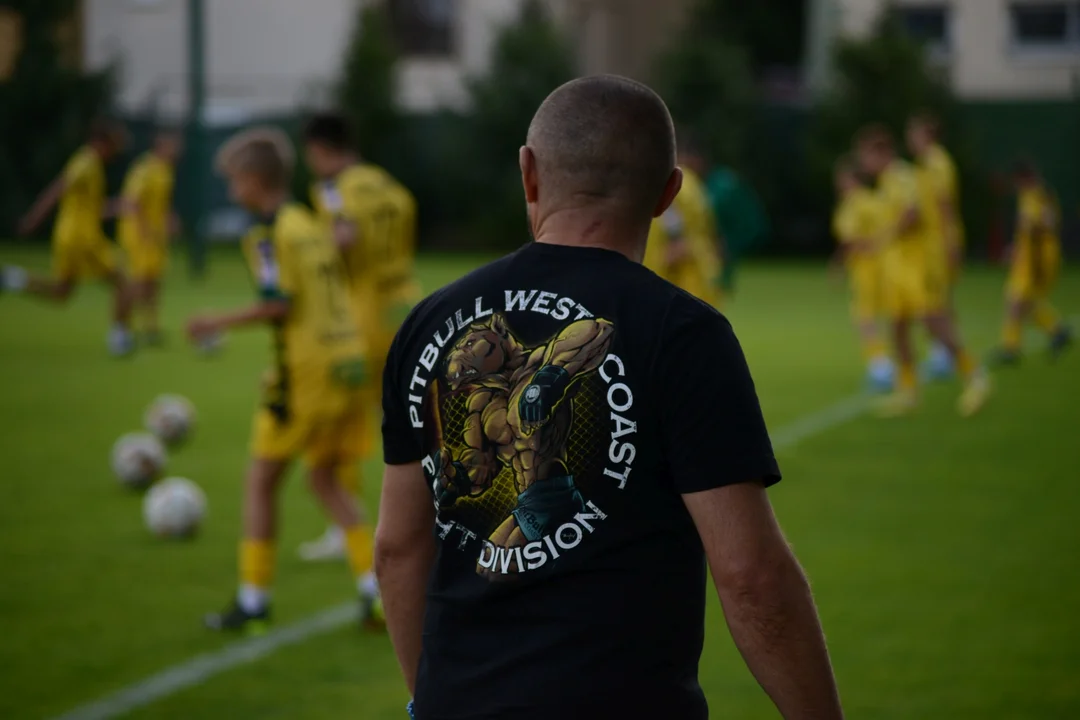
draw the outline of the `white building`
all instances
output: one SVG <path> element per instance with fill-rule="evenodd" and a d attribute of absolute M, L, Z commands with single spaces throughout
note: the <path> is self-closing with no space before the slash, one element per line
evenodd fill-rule
<path fill-rule="evenodd" d="M 377 0 L 204 0 L 205 56 L 208 92 L 208 112 L 225 120 L 253 114 L 288 112 L 298 106 L 323 103 L 341 68 L 343 53 L 362 3 Z M 82 15 L 84 64 L 92 70 L 116 63 L 121 69 L 119 102 L 124 110 L 134 112 L 155 109 L 165 115 L 180 116 L 187 110 L 188 28 L 188 0 L 83 0 Z M 517 16 L 523 0 L 386 0 L 404 58 L 399 69 L 399 96 L 405 108 L 422 111 L 464 103 L 466 77 L 486 71 L 493 42 L 500 27 Z M 588 72 L 617 71 L 632 75 L 644 73 L 653 50 L 679 20 L 687 0 L 543 0 L 577 44 L 582 69 Z"/>
<path fill-rule="evenodd" d="M 831 37 L 841 34 L 860 36 L 870 31 L 884 10 L 892 6 L 912 34 L 926 41 L 935 59 L 949 74 L 955 92 L 965 100 L 1051 100 L 1068 98 L 1080 90 L 1080 0 L 811 0 L 817 5 L 815 15 L 820 31 Z"/>

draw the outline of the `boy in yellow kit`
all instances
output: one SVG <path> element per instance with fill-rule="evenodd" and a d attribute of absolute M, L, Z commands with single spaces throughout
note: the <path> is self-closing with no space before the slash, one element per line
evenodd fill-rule
<path fill-rule="evenodd" d="M 158 132 L 152 150 L 137 159 L 127 173 L 122 190 L 122 215 L 118 228 L 120 244 L 127 257 L 136 309 L 143 315 L 145 336 L 149 345 L 159 344 L 161 340 L 158 313 L 161 280 L 167 259 L 170 228 L 172 221 L 172 199 L 175 165 L 181 149 L 180 134 L 170 131 Z"/>
<path fill-rule="evenodd" d="M 859 334 L 867 369 L 868 384 L 873 390 L 882 392 L 892 389 L 895 379 L 895 371 L 882 330 L 884 281 L 882 259 L 885 238 L 880 201 L 871 190 L 863 185 L 852 162 L 846 158 L 837 163 L 835 171 L 836 190 L 839 200 L 833 219 L 833 230 L 849 277 L 852 299 L 852 316 Z"/>
<path fill-rule="evenodd" d="M 275 564 L 277 490 L 292 460 L 303 454 L 308 462 L 310 487 L 330 517 L 343 530 L 350 565 L 357 582 L 365 623 L 378 619 L 377 587 L 372 572 L 372 537 L 361 521 L 356 499 L 337 482 L 336 468 L 353 460 L 354 438 L 364 431 L 358 389 L 363 379 L 365 354 L 348 301 L 344 270 L 328 235 L 306 208 L 288 199 L 293 152 L 286 135 L 273 129 L 254 129 L 234 137 L 222 149 L 216 162 L 228 179 L 232 199 L 262 219 L 244 238 L 243 247 L 260 299 L 255 305 L 233 312 L 191 319 L 187 331 L 194 342 L 231 328 L 267 324 L 272 332 L 273 366 L 265 382 L 264 398 L 254 418 L 251 464 L 245 486 L 243 532 L 239 555 L 240 587 L 227 610 L 204 618 L 209 629 L 260 632 L 269 620 L 269 602 Z"/>
<path fill-rule="evenodd" d="M 682 188 L 669 209 L 660 217 L 653 221 L 646 247 L 644 265 L 675 285 L 713 306 L 719 306 L 722 300 L 718 285 L 722 264 L 720 253 L 720 240 L 712 207 L 699 173 L 703 170 L 704 162 L 690 139 L 685 134 L 680 136 L 678 161 L 683 173 Z"/>
<path fill-rule="evenodd" d="M 914 158 L 920 190 L 924 197 L 924 205 L 927 209 L 927 233 L 930 270 L 943 288 L 945 311 L 955 326 L 957 319 L 953 298 L 954 288 L 959 276 L 962 261 L 964 232 L 959 209 L 958 175 L 954 161 L 939 141 L 939 127 L 937 119 L 925 113 L 909 120 L 906 131 L 908 148 Z M 953 361 L 946 348 L 938 343 L 933 345 L 926 366 L 927 374 L 933 378 L 947 377 L 953 370 Z"/>
<path fill-rule="evenodd" d="M 875 180 L 886 240 L 883 257 L 885 284 L 885 310 L 891 321 L 896 352 L 899 363 L 897 390 L 882 406 L 881 413 L 887 416 L 904 414 L 916 408 L 918 383 L 910 326 L 915 322 L 923 324 L 933 339 L 944 345 L 955 360 L 958 372 L 965 386 L 958 403 L 958 411 L 965 416 L 973 415 L 985 404 L 990 392 L 989 378 L 960 343 L 955 327 L 946 311 L 945 292 L 940 276 L 934 270 L 932 252 L 927 235 L 927 209 L 914 169 L 896 156 L 893 138 L 886 128 L 872 125 L 862 130 L 856 138 L 856 151 L 860 167 L 865 174 Z"/>
<path fill-rule="evenodd" d="M 312 201 L 322 221 L 330 228 L 347 272 L 350 302 L 369 350 L 369 374 L 363 390 L 363 399 L 370 436 L 358 437 L 357 457 L 368 457 L 381 419 L 382 372 L 389 348 L 398 327 L 414 303 L 420 299 L 420 290 L 414 274 L 417 206 L 412 194 L 381 167 L 361 161 L 353 150 L 347 123 L 340 115 L 326 113 L 311 117 L 304 131 L 305 159 L 318 181 L 312 190 Z M 322 537 L 299 547 L 302 559 L 317 561 L 339 558 L 344 550 L 340 529 L 330 527 Z M 343 466 L 340 470 L 342 482 L 356 495 L 359 491 L 359 467 Z"/>
<path fill-rule="evenodd" d="M 59 210 L 53 231 L 52 254 L 53 278 L 35 277 L 19 266 L 5 266 L 0 273 L 0 289 L 10 293 L 25 292 L 50 301 L 64 303 L 69 300 L 79 281 L 88 278 L 106 281 L 113 289 L 113 324 L 108 337 L 108 348 L 114 356 L 126 355 L 135 348 L 129 327 L 131 300 L 127 281 L 117 267 L 112 245 L 105 236 L 101 223 L 107 211 L 105 165 L 122 151 L 126 137 L 123 127 L 110 121 L 98 121 L 91 129 L 87 143 L 72 156 L 61 174 L 42 193 L 20 223 L 19 232 L 24 235 L 33 232 L 58 203 Z"/>
<path fill-rule="evenodd" d="M 1022 324 L 1029 318 L 1049 336 L 1051 356 L 1056 357 L 1072 343 L 1072 333 L 1048 298 L 1060 272 L 1061 257 L 1060 227 L 1061 223 L 1060 209 L 1054 191 L 1047 186 L 1032 163 L 1023 159 L 1015 165 L 1013 176 L 1018 196 L 1017 223 L 1006 288 L 1006 316 L 1002 332 L 1001 346 L 994 357 L 998 364 L 1016 364 L 1020 359 Z"/>

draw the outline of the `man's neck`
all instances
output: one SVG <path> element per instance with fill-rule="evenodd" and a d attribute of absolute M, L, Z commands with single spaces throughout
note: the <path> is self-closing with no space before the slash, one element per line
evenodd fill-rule
<path fill-rule="evenodd" d="M 594 208 L 575 208 L 549 213 L 534 231 L 535 241 L 539 243 L 572 247 L 582 247 L 604 249 L 619 253 L 636 262 L 641 262 L 649 227 L 637 227 L 621 219 L 617 220 L 618 214 L 610 211 L 599 211 Z"/>

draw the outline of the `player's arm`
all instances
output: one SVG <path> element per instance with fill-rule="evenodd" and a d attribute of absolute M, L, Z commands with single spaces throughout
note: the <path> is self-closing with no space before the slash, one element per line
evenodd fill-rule
<path fill-rule="evenodd" d="M 378 579 L 389 635 L 410 694 L 414 693 L 422 646 L 422 633 L 426 602 L 426 587 L 435 556 L 434 525 L 434 512 L 423 469 L 418 462 L 401 465 L 388 464 L 385 469 L 375 541 L 375 571 Z"/>
<path fill-rule="evenodd" d="M 764 489 L 779 479 L 779 471 L 749 369 L 729 323 L 717 314 L 694 313 L 696 319 L 678 320 L 692 313 L 673 306 L 675 328 L 664 335 L 653 375 L 664 388 L 659 407 L 660 436 L 674 490 L 680 495 L 698 531 L 733 638 L 749 668 L 785 718 L 841 719 L 841 709 L 824 639 L 805 577 L 781 533 Z"/>
<path fill-rule="evenodd" d="M 41 193 L 27 212 L 20 221 L 17 230 L 20 235 L 26 235 L 34 231 L 57 204 L 70 184 L 66 174 L 61 174 L 50 183 Z"/>
<path fill-rule="evenodd" d="M 290 311 L 290 302 L 285 298 L 263 300 L 254 305 L 236 310 L 215 314 L 198 316 L 190 320 L 187 327 L 189 337 L 195 342 L 231 330 L 256 325 L 263 325 L 285 319 Z"/>
<path fill-rule="evenodd" d="M 746 482 L 684 496 L 684 501 L 700 535 L 717 592 L 721 600 L 729 631 L 749 668 L 785 718 L 842 718 L 842 711 L 824 637 L 807 579 L 781 532 L 762 484 Z"/>
<path fill-rule="evenodd" d="M 554 410 L 564 398 L 567 389 L 576 375 L 594 370 L 603 362 L 612 339 L 614 327 L 609 321 L 601 319 L 585 319 L 570 324 L 551 342 L 544 353 L 540 367 L 517 397 L 512 399 L 511 405 L 519 415 L 522 429 L 529 433 L 546 423 L 551 417 Z"/>

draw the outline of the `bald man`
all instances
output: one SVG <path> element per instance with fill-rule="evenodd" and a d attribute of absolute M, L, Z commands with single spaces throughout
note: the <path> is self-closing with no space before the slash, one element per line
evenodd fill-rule
<path fill-rule="evenodd" d="M 384 382 L 384 484 L 376 541 L 376 562 L 388 627 L 419 720 L 655 718 L 697 720 L 709 715 L 697 675 L 704 634 L 707 561 L 733 636 L 749 667 L 786 718 L 840 718 L 841 710 L 819 621 L 804 575 L 778 528 L 765 489 L 781 479 L 750 374 L 730 324 L 716 311 L 641 266 L 651 221 L 670 206 L 681 185 L 671 119 L 661 99 L 642 84 L 606 75 L 574 81 L 557 89 L 538 109 L 519 157 L 533 243 L 451 285 L 421 303 L 401 328 L 390 350 Z"/>

